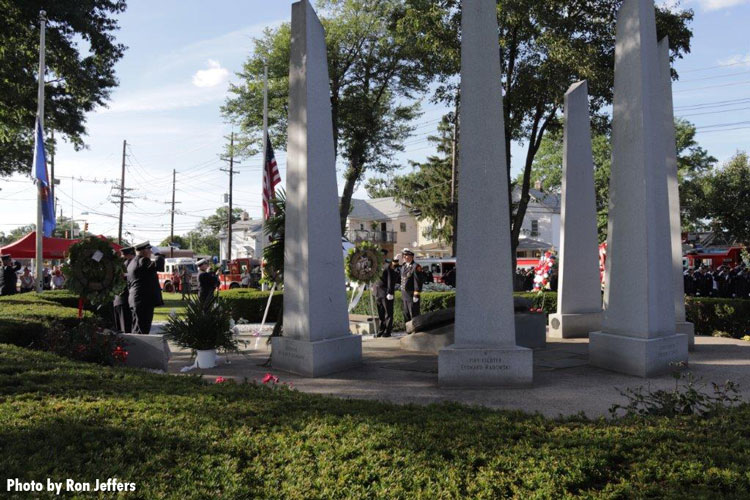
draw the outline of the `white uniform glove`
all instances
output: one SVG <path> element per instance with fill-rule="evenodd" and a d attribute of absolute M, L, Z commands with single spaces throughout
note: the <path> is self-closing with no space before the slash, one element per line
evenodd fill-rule
<path fill-rule="evenodd" d="M 394 300 L 394 295 L 390 294 L 387 294 L 386 299 L 390 301 L 390 300 Z"/>
<path fill-rule="evenodd" d="M 413 297 L 413 301 L 414 303 L 418 303 L 419 302 L 419 298 L 420 297 L 417 296 Z"/>

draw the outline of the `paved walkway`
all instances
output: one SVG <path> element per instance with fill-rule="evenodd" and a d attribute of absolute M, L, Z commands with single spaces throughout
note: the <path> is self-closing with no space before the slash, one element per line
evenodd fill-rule
<path fill-rule="evenodd" d="M 626 402 L 617 389 L 648 386 L 652 389 L 672 389 L 676 383 L 671 375 L 650 379 L 628 376 L 588 366 L 588 341 L 584 339 L 548 339 L 547 348 L 534 350 L 534 383 L 532 388 L 474 389 L 448 389 L 437 387 L 437 356 L 400 350 L 398 338 L 378 339 L 363 335 L 363 364 L 358 367 L 325 377 L 311 379 L 263 367 L 271 352 L 265 337 L 241 337 L 250 344 L 241 347 L 241 353 L 220 357 L 221 364 L 214 369 L 189 371 L 213 378 L 220 376 L 237 380 L 260 380 L 268 371 L 278 376 L 282 382 L 290 382 L 299 391 L 338 397 L 381 400 L 404 404 L 427 404 L 451 401 L 472 405 L 537 412 L 551 417 L 573 415 L 583 411 L 588 417 L 609 416 L 608 410 L 613 404 Z M 738 383 L 745 399 L 750 401 L 750 342 L 710 337 L 696 337 L 696 352 L 691 353 L 689 370 L 711 391 L 710 382 L 724 383 L 727 379 Z M 181 368 L 192 364 L 191 353 L 171 345 L 173 352 L 169 372 L 179 374 Z"/>

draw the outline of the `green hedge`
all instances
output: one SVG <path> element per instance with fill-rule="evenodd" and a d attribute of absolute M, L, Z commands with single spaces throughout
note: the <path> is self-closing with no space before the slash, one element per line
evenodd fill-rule
<path fill-rule="evenodd" d="M 750 334 L 750 300 L 740 299 L 704 298 L 687 297 L 686 302 L 686 319 L 695 325 L 695 334 L 700 335 L 709 335 L 726 337 L 741 338 Z"/>
<path fill-rule="evenodd" d="M 232 312 L 233 319 L 237 320 L 241 318 L 253 323 L 261 323 L 270 292 L 251 289 L 234 289 L 220 292 L 220 297 L 227 302 Z M 282 292 L 275 292 L 268 315 L 267 321 L 275 323 L 282 305 L 283 297 Z"/>
<path fill-rule="evenodd" d="M 20 294 L 13 296 L 0 298 L 0 343 L 8 343 L 21 346 L 30 346 L 39 342 L 56 324 L 71 328 L 80 323 L 77 308 L 64 307 L 54 302 L 40 298 L 34 294 Z M 92 318 L 93 314 L 88 311 L 84 311 L 84 318 Z"/>

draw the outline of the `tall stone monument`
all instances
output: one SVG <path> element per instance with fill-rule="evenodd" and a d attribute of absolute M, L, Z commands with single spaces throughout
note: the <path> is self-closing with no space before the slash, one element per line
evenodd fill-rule
<path fill-rule="evenodd" d="M 272 339 L 272 358 L 274 368 L 314 377 L 345 369 L 361 362 L 361 338 L 349 333 L 338 204 L 329 82 L 324 29 L 308 0 L 303 0 L 292 5 L 292 26 L 287 159 L 287 188 L 284 267 L 284 335 Z"/>
<path fill-rule="evenodd" d="M 491 386 L 532 384 L 533 378 L 533 350 L 516 346 L 515 336 L 508 198 L 508 178 L 506 162 L 496 6 L 496 0 L 463 0 L 462 20 L 460 134 L 459 223 L 457 254 L 460 264 L 457 280 L 455 343 L 439 351 L 438 377 L 440 386 Z"/>
<path fill-rule="evenodd" d="M 615 88 L 613 114 L 613 151 L 610 184 L 610 202 L 608 236 L 607 278 L 605 285 L 603 331 L 591 332 L 589 349 L 590 363 L 595 366 L 644 377 L 652 376 L 669 371 L 672 362 L 688 361 L 687 336 L 676 333 L 669 206 L 663 136 L 664 114 L 659 58 L 656 37 L 655 10 L 653 0 L 625 0 L 618 14 L 615 57 Z"/>
<path fill-rule="evenodd" d="M 601 328 L 602 312 L 601 287 L 599 273 L 597 219 L 594 180 L 594 170 L 591 140 L 587 81 L 582 81 L 572 85 L 565 95 L 565 114 L 560 248 L 557 313 L 549 316 L 549 336 L 558 338 L 589 337 L 589 332 Z"/>
<path fill-rule="evenodd" d="M 666 160 L 667 184 L 669 200 L 669 209 L 671 238 L 675 317 L 677 333 L 687 334 L 689 350 L 693 350 L 695 345 L 694 330 L 694 325 L 686 320 L 684 287 L 681 218 L 678 177 L 677 173 L 678 169 L 677 160 L 672 88 L 671 67 L 669 53 L 669 41 L 666 37 L 658 43 L 662 98 L 664 116 L 663 135 Z"/>

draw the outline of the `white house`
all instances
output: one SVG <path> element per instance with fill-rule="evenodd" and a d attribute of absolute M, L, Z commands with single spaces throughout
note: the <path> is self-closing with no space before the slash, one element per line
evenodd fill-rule
<path fill-rule="evenodd" d="M 389 197 L 368 200 L 352 199 L 352 208 L 347 219 L 347 228 L 344 236 L 353 243 L 361 241 L 370 241 L 387 250 L 390 256 L 404 248 L 416 247 L 419 242 L 419 232 L 417 219 L 407 208 L 396 202 L 394 198 Z"/>
<path fill-rule="evenodd" d="M 262 232 L 263 223 L 262 219 L 251 219 L 247 212 L 243 212 L 239 221 L 235 222 L 232 226 L 232 250 L 231 254 L 232 258 L 257 258 L 260 254 L 260 236 Z M 227 259 L 227 248 L 228 236 L 225 229 L 219 233 L 220 251 L 220 259 L 223 260 Z"/>

